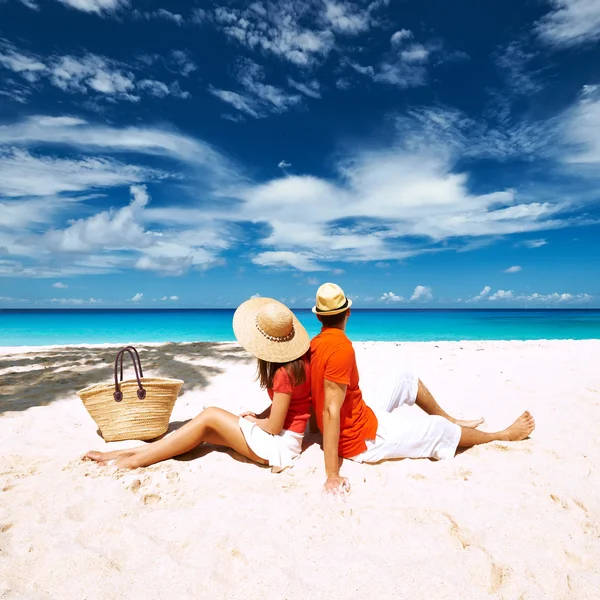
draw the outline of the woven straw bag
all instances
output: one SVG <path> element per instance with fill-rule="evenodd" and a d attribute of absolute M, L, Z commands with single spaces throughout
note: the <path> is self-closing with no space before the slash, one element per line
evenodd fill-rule
<path fill-rule="evenodd" d="M 144 378 L 139 354 L 134 347 L 128 346 L 118 352 L 114 367 L 114 384 L 97 384 L 86 388 L 77 392 L 89 414 L 95 422 L 105 441 L 140 440 L 148 440 L 158 437 L 167 431 L 172 410 L 180 390 L 184 382 L 178 379 L 160 378 Z M 123 380 L 123 358 L 127 352 L 132 359 L 136 376 L 135 380 Z M 120 366 L 120 381 L 116 378 Z"/>

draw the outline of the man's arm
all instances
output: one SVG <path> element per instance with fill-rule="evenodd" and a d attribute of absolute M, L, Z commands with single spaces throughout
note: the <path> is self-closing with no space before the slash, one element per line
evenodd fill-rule
<path fill-rule="evenodd" d="M 349 491 L 350 487 L 347 479 L 339 475 L 340 460 L 339 456 L 340 416 L 341 408 L 345 398 L 347 386 L 324 379 L 323 432 L 323 444 L 325 463 L 325 467 L 327 478 L 324 489 L 328 492 Z"/>

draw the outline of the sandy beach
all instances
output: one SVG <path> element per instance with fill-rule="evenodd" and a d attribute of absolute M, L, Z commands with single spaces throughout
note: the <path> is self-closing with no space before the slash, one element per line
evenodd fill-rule
<path fill-rule="evenodd" d="M 540 599 L 597 600 L 600 576 L 600 340 L 583 341 L 376 343 L 355 343 L 365 399 L 374 398 L 378 370 L 391 371 L 408 359 L 445 409 L 456 417 L 486 417 L 482 430 L 503 429 L 527 408 L 534 414 L 538 426 L 531 438 L 520 443 L 494 443 L 469 450 L 448 461 L 402 460 L 371 466 L 346 462 L 342 470 L 354 487 L 345 505 L 322 497 L 323 455 L 316 435 L 305 439 L 306 450 L 293 468 L 277 475 L 230 452 L 214 451 L 206 446 L 180 458 L 129 473 L 80 460 L 87 449 L 126 448 L 136 442 L 104 443 L 74 390 L 110 378 L 115 347 L 4 348 L 0 356 L 0 599 L 254 599 L 357 598 Z M 212 405 L 234 411 L 263 409 L 269 400 L 254 381 L 254 361 L 235 344 L 190 343 L 138 346 L 147 374 L 177 377 L 186 381 L 170 420 L 176 425 Z M 402 408 L 408 418 L 419 418 L 419 408 Z"/>

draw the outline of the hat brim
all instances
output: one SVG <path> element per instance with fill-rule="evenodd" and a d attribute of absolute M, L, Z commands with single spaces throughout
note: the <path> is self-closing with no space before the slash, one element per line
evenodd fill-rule
<path fill-rule="evenodd" d="M 331 316 L 339 314 L 349 309 L 352 305 L 352 300 L 346 297 L 347 303 L 344 307 L 339 309 L 323 311 L 319 310 L 317 306 L 312 307 L 312 312 L 317 315 L 327 316 Z"/>
<path fill-rule="evenodd" d="M 310 345 L 309 334 L 294 314 L 293 321 L 294 332 L 291 338 L 283 342 L 274 341 L 267 338 L 259 331 L 256 325 L 256 318 L 259 311 L 264 305 L 274 302 L 280 303 L 274 299 L 260 297 L 250 299 L 241 304 L 236 311 L 233 318 L 233 328 L 236 339 L 244 349 L 258 358 L 269 362 L 280 363 L 285 363 L 301 358 L 308 350 Z"/>

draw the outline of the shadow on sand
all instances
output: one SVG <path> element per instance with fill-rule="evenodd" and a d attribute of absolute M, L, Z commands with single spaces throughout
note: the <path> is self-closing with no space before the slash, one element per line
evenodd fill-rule
<path fill-rule="evenodd" d="M 118 347 L 96 348 L 63 347 L 37 352 L 0 356 L 0 373 L 6 370 L 12 371 L 0 376 L 0 414 L 10 411 L 22 411 L 35 406 L 43 406 L 72 395 L 76 391 L 95 383 L 112 381 L 113 367 Z M 224 372 L 224 368 L 200 364 L 192 364 L 192 362 L 207 359 L 211 361 L 241 361 L 249 363 L 253 361 L 252 357 L 239 347 L 229 344 L 199 342 L 195 343 L 170 343 L 159 346 L 137 346 L 145 374 L 182 379 L 185 383 L 181 391 L 205 388 L 211 378 Z M 126 357 L 126 379 L 133 376 L 130 359 Z"/>

